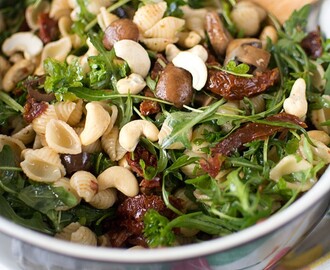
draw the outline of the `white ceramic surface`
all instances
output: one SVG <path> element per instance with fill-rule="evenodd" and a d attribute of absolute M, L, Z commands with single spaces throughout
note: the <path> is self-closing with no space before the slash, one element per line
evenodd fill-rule
<path fill-rule="evenodd" d="M 6 236 L 0 235 L 0 270 L 13 270 L 20 269 L 13 261 L 18 260 L 21 265 L 29 265 L 25 262 L 31 255 L 32 265 L 30 269 L 36 270 L 53 269 L 59 270 L 64 269 L 94 270 L 93 262 L 84 264 L 78 260 L 74 260 L 54 253 L 58 252 L 78 258 L 104 261 L 133 263 L 123 268 L 119 265 L 105 268 L 95 266 L 95 269 L 160 269 L 152 262 L 163 261 L 182 260 L 195 257 L 199 259 L 189 261 L 197 269 L 208 269 L 216 257 L 198 258 L 204 255 L 216 253 L 222 250 L 227 250 L 240 244 L 246 243 L 253 248 L 254 239 L 260 238 L 257 251 L 247 252 L 251 257 L 256 256 L 266 258 L 262 265 L 255 262 L 244 261 L 244 255 L 239 259 L 221 266 L 221 269 L 236 269 L 238 264 L 250 264 L 249 269 L 262 269 L 276 256 L 284 255 L 306 230 L 310 230 L 315 225 L 313 220 L 319 218 L 325 210 L 328 203 L 327 199 L 320 203 L 319 198 L 326 197 L 330 190 L 330 168 L 326 172 L 318 183 L 305 195 L 286 210 L 273 216 L 262 223 L 238 233 L 222 238 L 221 241 L 215 240 L 187 247 L 179 247 L 167 249 L 125 251 L 118 249 L 98 248 L 78 246 L 74 244 L 63 242 L 18 226 L 0 217 L 0 231 L 15 238 L 11 240 Z M 321 9 L 313 10 L 311 20 L 318 19 L 323 32 L 330 36 L 330 26 L 328 22 L 330 15 L 330 0 L 324 0 Z M 282 230 L 280 234 L 270 234 L 275 228 L 284 227 L 289 219 L 298 220 L 290 225 L 293 230 Z M 268 245 L 263 245 L 262 241 L 278 241 L 277 249 L 267 250 Z M 69 259 L 65 267 L 57 266 L 55 260 Z M 169 269 L 181 269 L 180 263 L 171 265 Z M 315 208 L 308 213 L 310 206 L 321 206 L 319 213 Z M 134 263 L 141 263 L 141 267 L 135 268 Z M 50 254 L 41 250 L 44 249 L 54 252 Z M 37 246 L 41 249 L 35 249 L 28 245 Z M 148 266 L 142 266 L 146 262 L 152 263 Z M 40 268 L 33 266 L 33 263 L 39 264 Z M 187 267 L 187 261 L 181 267 Z M 216 265 L 211 269 L 220 269 Z M 261 251 L 263 254 L 253 254 Z M 300 217 L 308 212 L 306 216 Z M 284 245 L 288 250 L 283 249 Z M 207 263 L 204 267 L 205 259 Z"/>

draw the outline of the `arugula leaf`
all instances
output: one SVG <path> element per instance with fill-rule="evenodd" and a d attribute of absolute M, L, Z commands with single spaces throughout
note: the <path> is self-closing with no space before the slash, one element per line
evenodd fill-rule
<path fill-rule="evenodd" d="M 0 196 L 0 215 L 12 221 L 17 224 L 27 228 L 41 232 L 47 234 L 52 235 L 54 234 L 54 230 L 50 228 L 50 227 L 43 219 L 42 215 L 38 212 L 34 212 L 32 217 L 30 218 L 23 218 L 16 214 L 15 212 L 8 203 L 5 198 L 1 195 Z"/>
<path fill-rule="evenodd" d="M 171 133 L 161 142 L 161 147 L 165 149 L 175 142 L 181 142 L 186 148 L 190 148 L 190 142 L 188 138 L 188 133 L 192 127 L 206 119 L 214 114 L 219 106 L 224 102 L 219 100 L 205 109 L 205 110 L 200 113 L 198 112 L 186 112 L 180 111 L 169 114 L 164 121 L 164 125 L 166 124 L 171 129 Z"/>
<path fill-rule="evenodd" d="M 212 235 L 226 235 L 230 233 L 235 230 L 234 226 L 230 225 L 229 223 L 225 222 L 218 218 L 216 218 L 206 215 L 201 212 L 196 212 L 180 216 L 170 221 L 165 217 L 160 214 L 154 209 L 149 209 L 144 216 L 144 236 L 146 237 L 149 247 L 153 248 L 157 247 L 172 246 L 176 239 L 173 229 L 177 227 L 181 227 L 199 230 Z"/>
<path fill-rule="evenodd" d="M 58 101 L 74 99 L 76 98 L 67 90 L 71 87 L 79 87 L 83 86 L 82 80 L 84 79 L 83 71 L 77 61 L 71 64 L 67 64 L 66 62 L 61 62 L 51 58 L 47 58 L 44 62 L 44 68 L 47 75 L 44 85 L 45 91 L 48 93 L 54 93 Z"/>
<path fill-rule="evenodd" d="M 203 199 L 203 202 L 209 204 L 209 203 L 214 205 L 217 206 L 221 204 L 223 199 L 222 197 L 222 193 L 220 189 L 215 180 L 208 175 L 203 175 L 196 178 L 186 180 L 185 183 L 193 185 L 194 187 L 204 195 L 208 198 Z"/>
<path fill-rule="evenodd" d="M 11 117 L 19 115 L 19 113 L 18 112 L 14 110 L 10 107 L 0 100 L 0 126 L 4 127 L 5 126 L 6 126 Z"/>
<path fill-rule="evenodd" d="M 19 192 L 18 198 L 31 207 L 36 210 L 42 213 L 46 214 L 51 211 L 58 207 L 63 206 L 67 206 L 71 207 L 77 205 L 77 200 L 75 196 L 71 193 L 66 190 L 62 187 L 54 187 L 50 185 L 38 184 L 34 184 L 26 187 Z"/>
<path fill-rule="evenodd" d="M 229 190 L 230 190 L 229 194 L 238 198 L 242 207 L 242 210 L 246 213 L 250 213 L 251 215 L 253 210 L 249 202 L 249 193 L 250 193 L 249 189 L 247 185 L 242 183 L 239 177 L 239 175 L 240 169 L 236 169 L 238 170 L 233 171 L 227 176 L 228 186 Z"/>
<path fill-rule="evenodd" d="M 18 162 L 14 152 L 10 146 L 8 145 L 4 145 L 2 150 L 0 153 L 0 191 L 1 189 L 6 192 L 16 194 L 24 187 L 25 180 L 21 177 L 19 173 L 22 170 L 18 167 L 17 166 Z"/>

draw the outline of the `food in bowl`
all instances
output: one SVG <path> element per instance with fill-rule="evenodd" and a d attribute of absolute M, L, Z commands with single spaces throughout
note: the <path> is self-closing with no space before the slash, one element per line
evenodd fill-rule
<path fill-rule="evenodd" d="M 328 117 L 329 95 L 329 50 L 320 30 L 305 32 L 310 5 L 295 11 L 283 25 L 261 7 L 249 2 L 220 1 L 208 6 L 203 2 L 149 1 L 87 2 L 86 1 L 37 1 L 27 7 L 21 1 L 14 7 L 4 10 L 2 22 L 9 27 L 1 34 L 3 73 L 1 83 L 1 151 L 0 214 L 16 223 L 37 231 L 80 244 L 130 248 L 135 247 L 151 248 L 183 245 L 205 241 L 237 232 L 262 221 L 285 208 L 313 187 L 330 161 Z M 24 7 L 25 23 L 8 15 L 16 8 Z"/>

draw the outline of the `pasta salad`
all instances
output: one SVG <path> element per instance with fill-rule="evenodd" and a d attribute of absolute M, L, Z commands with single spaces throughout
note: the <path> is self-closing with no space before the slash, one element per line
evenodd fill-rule
<path fill-rule="evenodd" d="M 131 248 L 135 247 L 152 248 L 191 244 L 227 235 L 251 226 L 286 208 L 313 187 L 330 161 L 329 137 L 330 93 L 330 42 L 323 37 L 320 29 L 306 30 L 311 5 L 305 5 L 294 11 L 283 24 L 271 13 L 253 2 L 228 0 L 211 1 L 179 0 L 96 0 L 22 0 L 13 5 L 8 1 L 0 4 L 0 215 L 28 228 L 65 240 L 87 245 Z"/>

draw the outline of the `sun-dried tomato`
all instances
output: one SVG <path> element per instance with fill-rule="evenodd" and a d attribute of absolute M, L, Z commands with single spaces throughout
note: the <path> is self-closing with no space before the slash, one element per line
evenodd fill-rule
<path fill-rule="evenodd" d="M 288 128 L 281 126 L 277 126 L 259 123 L 249 123 L 244 126 L 238 129 L 223 140 L 211 148 L 211 157 L 207 160 L 200 161 L 202 168 L 212 176 L 215 177 L 219 171 L 222 164 L 223 156 L 227 156 L 231 155 L 234 151 L 238 150 L 247 143 L 256 140 L 264 140 L 277 132 L 281 132 L 289 130 Z M 282 113 L 275 115 L 271 116 L 265 119 L 266 121 L 275 122 L 285 122 L 295 124 L 305 128 L 307 127 L 306 124 L 297 117 L 286 113 Z"/>
<path fill-rule="evenodd" d="M 155 114 L 159 112 L 160 112 L 160 104 L 159 106 L 158 102 L 150 100 L 144 100 L 144 101 L 140 103 L 140 111 L 143 116 L 147 116 Z"/>
<path fill-rule="evenodd" d="M 138 145 L 134 151 L 134 153 L 127 153 L 126 155 L 126 159 L 128 163 L 131 168 L 139 177 L 143 178 L 139 184 L 140 186 L 140 192 L 143 194 L 148 194 L 146 195 L 155 194 L 160 194 L 161 190 L 161 175 L 157 175 L 152 179 L 148 180 L 144 178 L 144 176 L 142 168 L 140 164 L 140 160 L 143 160 L 147 168 L 148 167 L 150 166 L 156 168 L 157 166 L 157 157 L 149 152 L 147 149 L 140 145 Z"/>
<path fill-rule="evenodd" d="M 50 18 L 48 13 L 41 13 L 38 18 L 39 30 L 39 36 L 45 45 L 46 44 L 57 39 L 59 35 L 59 33 L 58 22 L 55 20 L 51 18 Z"/>
<path fill-rule="evenodd" d="M 140 162 L 141 158 L 143 160 L 146 166 L 158 167 L 157 166 L 157 157 L 149 152 L 147 149 L 142 146 L 143 145 L 138 144 L 133 153 L 127 153 L 125 157 L 131 169 L 141 177 L 143 177 L 143 171 Z"/>
<path fill-rule="evenodd" d="M 274 85 L 279 79 L 279 72 L 278 68 L 274 68 L 274 69 L 263 72 L 257 72 L 255 76 L 251 77 L 247 77 L 237 76 L 221 70 L 213 69 L 208 69 L 208 79 L 206 85 L 206 89 L 214 93 L 223 97 L 228 100 L 241 100 L 245 97 L 253 96 L 261 93 L 265 91 L 270 87 Z"/>
<path fill-rule="evenodd" d="M 24 112 L 23 116 L 26 121 L 26 122 L 30 123 L 36 118 L 48 109 L 48 103 L 44 102 L 36 102 L 35 99 L 32 98 L 28 98 L 26 103 L 24 107 Z"/>
<path fill-rule="evenodd" d="M 161 214 L 168 215 L 168 211 L 161 197 L 156 195 L 145 195 L 141 194 L 143 195 L 138 195 L 134 197 L 129 197 L 124 200 L 119 206 L 117 210 L 117 219 L 119 227 L 124 229 L 130 233 L 130 237 L 136 236 L 132 238 L 143 237 L 143 229 L 144 227 L 143 218 L 146 212 L 150 209 L 154 209 Z"/>
<path fill-rule="evenodd" d="M 302 40 L 301 45 L 307 54 L 308 55 L 313 59 L 317 59 L 317 58 L 321 57 L 321 56 L 323 52 L 322 42 L 320 30 L 316 30 L 311 32 Z"/>
<path fill-rule="evenodd" d="M 116 217 L 107 224 L 108 235 L 110 239 L 111 247 L 127 247 L 137 245 L 148 247 L 147 243 L 143 235 L 144 224 L 143 219 L 145 214 L 149 209 L 153 209 L 170 220 L 176 217 L 176 214 L 167 208 L 161 196 L 153 195 L 140 194 L 134 197 L 126 197 L 119 205 L 116 212 Z M 181 199 L 170 197 L 170 202 L 175 208 L 182 209 Z"/>

